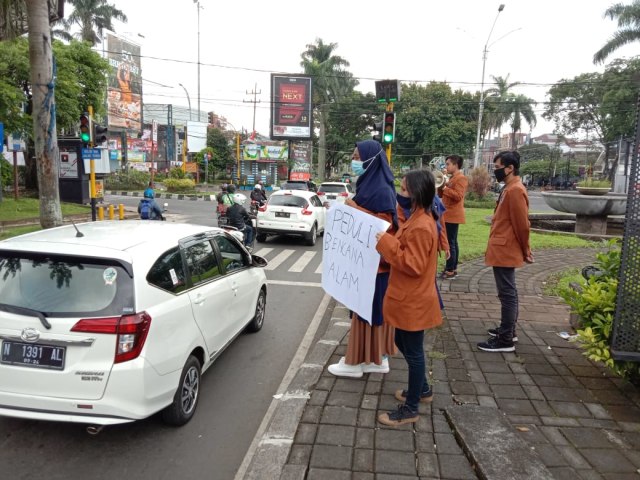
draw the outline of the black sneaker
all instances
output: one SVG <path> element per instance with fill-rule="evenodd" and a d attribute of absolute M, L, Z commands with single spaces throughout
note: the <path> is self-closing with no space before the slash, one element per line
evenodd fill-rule
<path fill-rule="evenodd" d="M 433 398 L 433 393 L 434 392 L 430 391 L 427 393 L 421 393 L 419 401 L 422 403 L 428 403 L 432 402 Z M 396 390 L 394 395 L 397 400 L 404 402 L 406 402 L 407 390 Z"/>
<path fill-rule="evenodd" d="M 383 424 L 391 426 L 398 426 L 403 425 L 409 423 L 416 423 L 419 418 L 418 412 L 412 411 L 406 404 L 400 404 L 396 410 L 391 412 L 380 414 L 378 417 L 378 421 Z"/>
<path fill-rule="evenodd" d="M 491 328 L 493 329 L 488 329 L 487 332 L 491 337 L 496 337 L 498 334 L 498 329 L 496 328 Z M 514 331 L 514 334 L 511 340 L 515 343 L 519 342 L 518 341 L 518 338 Z"/>
<path fill-rule="evenodd" d="M 492 337 L 485 342 L 481 342 L 477 344 L 478 348 L 481 350 L 491 352 L 515 352 L 515 347 L 513 342 L 508 342 L 502 339 L 498 336 Z"/>

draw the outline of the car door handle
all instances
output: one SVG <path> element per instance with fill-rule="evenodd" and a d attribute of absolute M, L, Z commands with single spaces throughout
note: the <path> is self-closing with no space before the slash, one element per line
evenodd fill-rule
<path fill-rule="evenodd" d="M 234 282 L 231 286 L 232 290 L 233 290 L 234 294 L 237 294 L 238 289 L 238 285 L 235 283 Z"/>
<path fill-rule="evenodd" d="M 200 305 L 200 304 L 204 303 L 205 299 L 205 297 L 199 294 L 198 294 L 194 300 L 193 301 L 194 304 Z"/>

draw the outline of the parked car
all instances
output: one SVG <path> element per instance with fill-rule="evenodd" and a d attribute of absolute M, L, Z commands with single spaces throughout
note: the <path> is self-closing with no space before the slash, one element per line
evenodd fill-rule
<path fill-rule="evenodd" d="M 306 191 L 317 192 L 317 186 L 314 182 L 310 181 L 298 181 L 290 180 L 281 184 L 281 190 L 301 190 Z"/>
<path fill-rule="evenodd" d="M 238 334 L 245 330 L 256 332 L 263 327 L 267 294 L 266 278 L 262 268 L 267 261 L 249 253 L 235 237 L 218 228 L 195 225 L 135 220 L 88 223 L 44 230 L 0 241 L 0 415 L 20 418 L 104 425 L 131 422 L 161 411 L 165 422 L 182 426 L 194 416 L 200 395 L 201 376 Z"/>
<path fill-rule="evenodd" d="M 352 184 L 341 182 L 324 182 L 319 187 L 317 193 L 322 200 L 326 199 L 331 204 L 336 202 L 341 203 L 345 203 L 346 200 L 351 198 L 355 195 Z"/>
<path fill-rule="evenodd" d="M 328 204 L 325 206 L 318 196 L 313 192 L 298 190 L 280 190 L 272 194 L 268 199 L 267 203 L 258 209 L 257 222 L 257 230 L 256 241 L 265 242 L 268 235 L 291 235 L 302 236 L 308 245 L 314 245 L 318 234 L 323 235 L 325 227 L 326 211 Z"/>

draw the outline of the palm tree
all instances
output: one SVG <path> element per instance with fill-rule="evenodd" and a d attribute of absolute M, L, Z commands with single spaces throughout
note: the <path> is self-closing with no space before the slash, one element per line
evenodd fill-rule
<path fill-rule="evenodd" d="M 315 43 L 306 45 L 307 50 L 301 54 L 302 60 L 300 64 L 304 68 L 304 73 L 312 77 L 313 85 L 313 105 L 319 116 L 318 163 L 318 181 L 324 181 L 326 165 L 326 141 L 325 134 L 329 117 L 329 108 L 330 104 L 348 95 L 358 83 L 351 73 L 343 69 L 349 66 L 349 62 L 341 57 L 333 54 L 338 46 L 337 42 L 325 44 L 322 39 L 318 38 Z"/>
<path fill-rule="evenodd" d="M 500 138 L 502 125 L 508 120 L 509 116 L 506 112 L 505 107 L 505 103 L 511 94 L 510 91 L 511 88 L 520 84 L 520 82 L 515 82 L 509 83 L 509 73 L 506 77 L 498 76 L 499 77 L 491 76 L 496 86 L 488 89 L 486 91 L 488 103 L 493 104 L 494 107 L 488 116 L 488 124 L 489 130 L 496 130 L 499 138 Z"/>
<path fill-rule="evenodd" d="M 594 64 L 600 64 L 616 50 L 625 45 L 640 40 L 640 0 L 634 0 L 631 4 L 627 5 L 618 3 L 611 6 L 604 12 L 604 18 L 608 17 L 612 20 L 617 19 L 618 29 L 602 48 L 595 53 L 593 59 Z"/>
<path fill-rule="evenodd" d="M 511 149 L 517 149 L 517 144 L 516 135 L 521 129 L 523 120 L 531 127 L 535 126 L 537 122 L 536 116 L 533 107 L 537 104 L 534 100 L 521 94 L 517 95 L 512 94 L 506 99 L 505 106 L 505 112 L 507 115 L 507 120 L 510 125 L 512 134 L 511 145 Z"/>
<path fill-rule="evenodd" d="M 80 27 L 80 31 L 76 36 L 82 40 L 90 42 L 93 47 L 102 40 L 104 29 L 114 31 L 112 23 L 113 19 L 126 22 L 127 18 L 125 14 L 114 6 L 107 3 L 106 0 L 66 0 L 75 8 L 65 21 L 65 24 L 69 27 L 76 24 Z"/>

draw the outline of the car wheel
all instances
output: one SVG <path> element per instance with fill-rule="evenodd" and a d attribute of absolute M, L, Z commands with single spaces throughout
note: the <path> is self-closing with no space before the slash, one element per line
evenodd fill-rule
<path fill-rule="evenodd" d="M 266 292 L 261 288 L 256 304 L 255 314 L 252 320 L 247 327 L 247 331 L 253 333 L 260 331 L 263 326 L 266 310 Z"/>
<path fill-rule="evenodd" d="M 256 241 L 260 243 L 264 243 L 266 241 L 267 237 L 267 235 L 263 233 L 257 233 L 256 237 Z"/>
<path fill-rule="evenodd" d="M 316 242 L 317 232 L 316 226 L 315 223 L 312 227 L 311 231 L 307 234 L 306 239 L 306 244 L 310 246 L 314 246 Z"/>
<path fill-rule="evenodd" d="M 186 424 L 194 415 L 198 402 L 201 377 L 201 367 L 200 363 L 196 357 L 191 355 L 188 359 L 183 369 L 180 379 L 179 385 L 174 397 L 172 404 L 165 408 L 162 413 L 164 422 L 170 425 L 179 426 Z"/>

